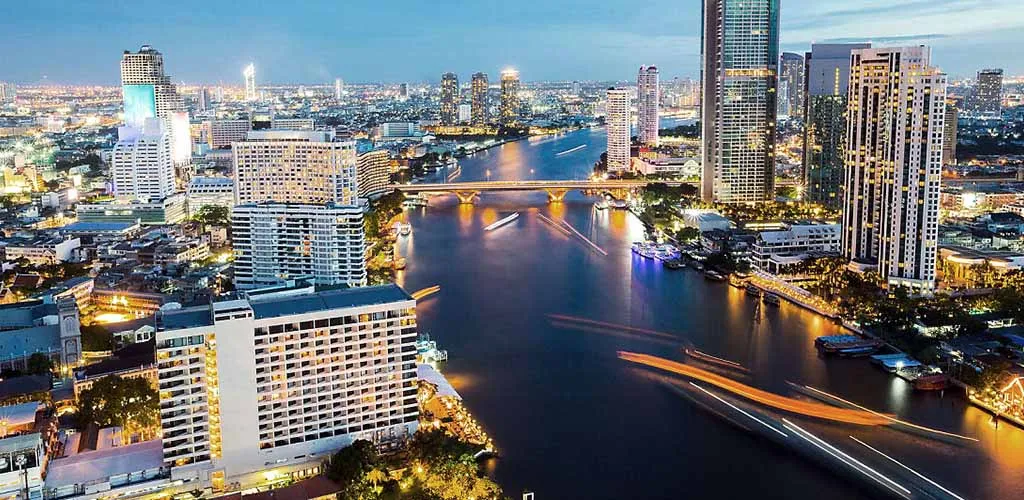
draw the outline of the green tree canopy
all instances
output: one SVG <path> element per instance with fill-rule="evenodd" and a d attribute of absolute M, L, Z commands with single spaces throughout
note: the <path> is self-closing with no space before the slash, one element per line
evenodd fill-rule
<path fill-rule="evenodd" d="M 93 423 L 101 427 L 120 426 L 128 432 L 139 429 L 153 428 L 159 421 L 159 395 L 147 379 L 138 377 L 126 378 L 110 375 L 97 380 L 92 386 L 81 393 L 78 399 L 79 424 L 83 426 Z"/>

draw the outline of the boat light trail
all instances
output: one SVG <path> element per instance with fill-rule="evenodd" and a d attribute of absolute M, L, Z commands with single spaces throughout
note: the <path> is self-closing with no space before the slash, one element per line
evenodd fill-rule
<path fill-rule="evenodd" d="M 492 231 L 514 221 L 519 218 L 520 213 L 516 212 L 497 221 L 491 224 L 484 228 L 485 231 Z"/>
<path fill-rule="evenodd" d="M 895 423 L 923 431 L 936 434 L 975 442 L 979 439 L 927 427 L 898 419 L 892 416 L 882 414 L 853 402 L 820 390 L 813 387 L 804 385 L 803 387 L 809 390 L 834 399 L 869 413 L 880 416 L 888 420 L 892 423 Z"/>
<path fill-rule="evenodd" d="M 893 458 L 853 436 L 848 436 L 853 440 L 898 465 L 951 496 L 959 500 L 966 500 L 932 480 L 906 465 Z"/>
<path fill-rule="evenodd" d="M 574 323 L 580 323 L 613 330 L 621 330 L 659 337 L 671 340 L 680 340 L 677 336 L 664 332 L 641 328 L 617 324 L 594 320 L 586 318 L 557 314 L 548 314 L 549 318 L 555 321 Z"/>
<path fill-rule="evenodd" d="M 786 419 L 782 419 L 784 426 L 789 429 L 815 446 L 882 485 L 904 498 L 910 498 L 912 492 L 893 480 L 861 462 L 848 454 L 836 448 L 830 444 L 796 425 Z"/>
<path fill-rule="evenodd" d="M 690 348 L 684 348 L 683 352 L 689 356 L 700 361 L 733 369 L 739 370 L 745 372 L 750 372 L 747 368 L 736 362 L 721 358 Z"/>
<path fill-rule="evenodd" d="M 575 147 L 555 154 L 556 157 L 566 155 L 585 148 L 588 146 L 586 144 L 582 144 L 580 145 Z"/>
<path fill-rule="evenodd" d="M 694 387 L 746 416 L 784 437 L 788 437 L 788 435 L 777 429 L 773 426 L 742 409 L 725 400 L 717 395 L 692 382 L 688 382 Z"/>
<path fill-rule="evenodd" d="M 552 228 L 562 233 L 567 236 L 571 236 L 571 232 L 558 224 L 553 220 L 543 215 L 544 214 L 537 213 L 536 215 L 543 221 L 547 222 Z"/>
<path fill-rule="evenodd" d="M 770 407 L 802 415 L 828 420 L 860 425 L 873 426 L 887 424 L 888 420 L 883 416 L 859 410 L 843 409 L 819 403 L 804 401 L 782 396 L 749 386 L 717 374 L 692 366 L 649 355 L 619 351 L 618 358 L 631 362 L 667 371 L 706 382 L 724 390 Z"/>
<path fill-rule="evenodd" d="M 562 220 L 561 223 L 575 234 L 581 239 L 590 245 L 594 249 L 598 252 L 605 256 L 609 255 L 606 251 L 589 239 L 582 234 L 566 221 Z"/>
<path fill-rule="evenodd" d="M 433 286 L 424 288 L 416 291 L 410 294 L 411 297 L 416 300 L 420 300 L 436 293 L 442 288 L 438 284 Z"/>

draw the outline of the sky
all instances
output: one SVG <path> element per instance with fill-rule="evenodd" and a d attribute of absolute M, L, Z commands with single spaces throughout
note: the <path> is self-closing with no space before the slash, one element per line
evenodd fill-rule
<path fill-rule="evenodd" d="M 29 84 L 118 84 L 120 53 L 147 43 L 164 53 L 166 71 L 175 82 L 240 84 L 242 67 L 251 61 L 256 65 L 258 83 L 325 83 L 340 77 L 348 82 L 437 82 L 443 72 L 454 71 L 467 80 L 472 72 L 483 71 L 495 75 L 507 65 L 519 69 L 524 80 L 632 80 L 639 65 L 657 64 L 664 79 L 699 75 L 701 0 L 291 0 L 286 2 L 226 0 L 6 0 L 0 22 L 0 80 Z M 931 45 L 934 63 L 954 77 L 972 75 L 980 68 L 1003 67 L 1009 75 L 1024 74 L 1024 51 L 1020 50 L 1024 25 L 1024 0 L 781 0 L 781 50 L 804 53 L 812 42 L 872 41 L 880 45 Z"/>

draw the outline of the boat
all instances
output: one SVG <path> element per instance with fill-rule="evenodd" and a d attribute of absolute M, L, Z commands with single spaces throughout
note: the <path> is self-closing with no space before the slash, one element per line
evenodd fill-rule
<path fill-rule="evenodd" d="M 631 247 L 633 252 L 645 258 L 655 258 L 656 247 L 653 243 L 645 242 L 634 242 Z"/>
<path fill-rule="evenodd" d="M 686 266 L 681 260 L 677 259 L 669 259 L 663 261 L 663 265 L 668 269 L 677 270 Z"/>
<path fill-rule="evenodd" d="M 694 260 L 689 263 L 689 266 L 698 271 L 704 271 L 705 267 L 704 264 L 699 261 Z"/>
<path fill-rule="evenodd" d="M 614 199 L 616 200 L 612 200 L 610 204 L 612 208 L 617 209 L 626 209 L 628 208 L 628 204 L 629 203 L 624 200 Z"/>
<path fill-rule="evenodd" d="M 761 290 L 753 285 L 748 284 L 746 287 L 746 294 L 751 296 L 760 298 L 761 294 Z"/>
<path fill-rule="evenodd" d="M 815 346 L 820 350 L 828 354 L 837 354 L 849 356 L 862 356 L 869 355 L 881 348 L 884 344 L 882 341 L 873 339 L 865 339 L 855 335 L 835 335 L 819 337 L 815 340 Z"/>
<path fill-rule="evenodd" d="M 729 284 L 734 287 L 739 288 L 744 288 L 747 284 L 747 280 L 741 278 L 736 274 L 732 274 L 729 278 Z"/>
<path fill-rule="evenodd" d="M 485 231 L 491 231 L 499 228 L 509 223 L 514 221 L 518 218 L 520 214 L 516 212 L 497 221 L 491 224 L 484 228 Z"/>
<path fill-rule="evenodd" d="M 396 227 L 398 230 L 398 234 L 402 236 L 407 236 L 411 234 L 412 228 L 411 224 L 398 222 L 400 223 L 396 223 Z"/>
<path fill-rule="evenodd" d="M 917 378 L 913 381 L 914 390 L 942 390 L 947 388 L 949 384 L 949 378 L 944 374 L 934 374 L 930 375 L 924 375 Z"/>
<path fill-rule="evenodd" d="M 679 251 L 673 246 L 668 244 L 664 244 L 656 247 L 655 252 L 655 257 L 660 260 L 678 259 L 680 255 Z"/>
<path fill-rule="evenodd" d="M 595 208 L 599 209 L 600 210 L 605 210 L 609 208 L 609 205 L 606 200 L 602 200 L 596 203 L 595 204 Z"/>
<path fill-rule="evenodd" d="M 877 351 L 880 346 L 872 345 L 865 345 L 861 346 L 845 348 L 837 350 L 837 354 L 846 357 L 860 357 L 870 355 Z"/>
<path fill-rule="evenodd" d="M 767 304 L 775 306 L 779 306 L 781 302 L 779 295 L 769 292 L 764 292 L 762 295 L 762 300 Z"/>
<path fill-rule="evenodd" d="M 727 280 L 725 276 L 718 272 L 713 270 L 705 270 L 704 275 L 705 279 L 712 281 L 717 281 L 719 282 Z"/>

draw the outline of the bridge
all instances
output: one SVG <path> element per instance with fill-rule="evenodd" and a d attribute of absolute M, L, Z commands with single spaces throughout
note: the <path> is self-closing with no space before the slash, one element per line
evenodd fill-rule
<path fill-rule="evenodd" d="M 546 191 L 551 202 L 560 202 L 569 191 L 577 190 L 587 192 L 611 192 L 635 190 L 651 184 L 661 183 L 675 188 L 683 184 L 697 186 L 695 182 L 641 180 L 530 180 L 528 181 L 477 181 L 450 183 L 396 184 L 388 186 L 407 195 L 434 194 L 455 194 L 461 203 L 471 203 L 476 196 L 483 192 L 503 192 Z"/>

